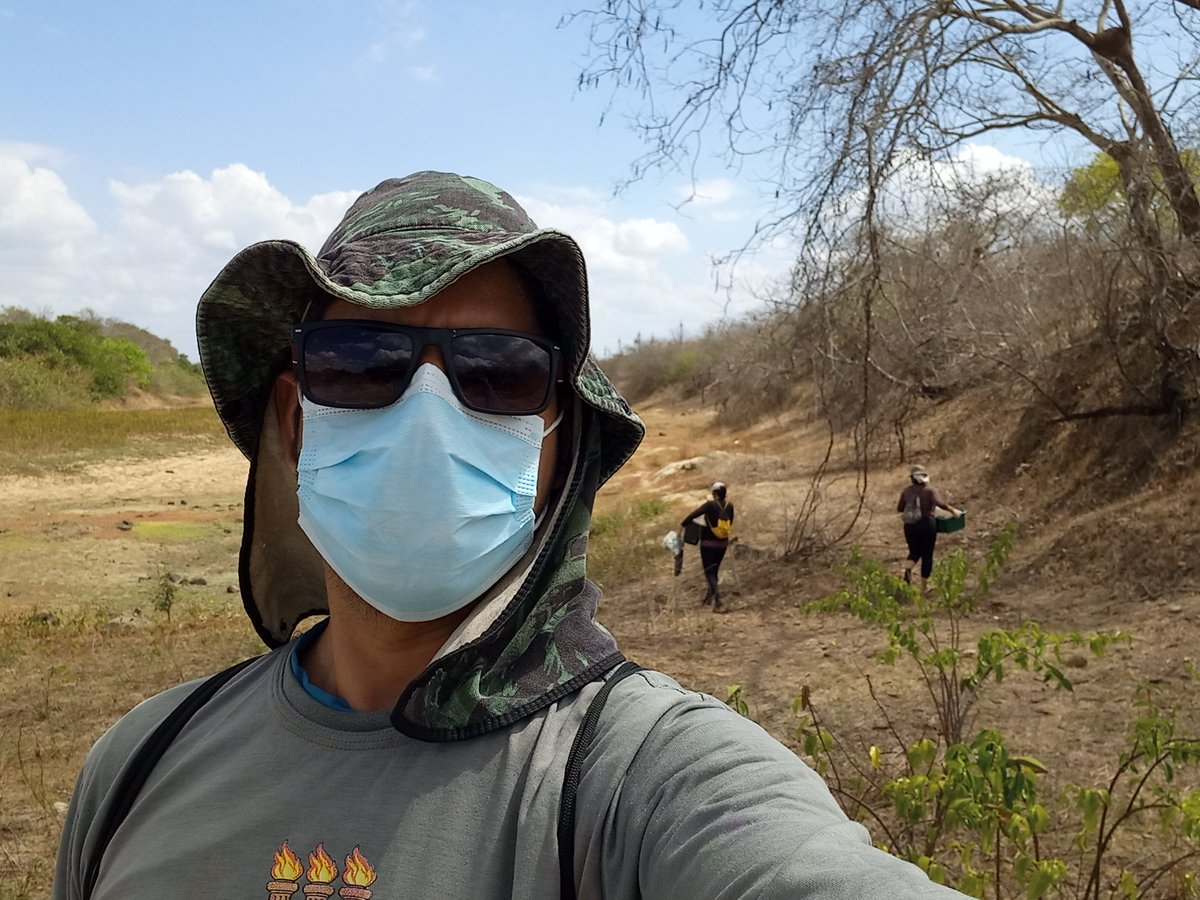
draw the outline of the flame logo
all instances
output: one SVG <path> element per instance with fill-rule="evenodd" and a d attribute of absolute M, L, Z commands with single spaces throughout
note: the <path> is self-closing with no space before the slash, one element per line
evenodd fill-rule
<path fill-rule="evenodd" d="M 336 878 L 338 873 L 334 862 L 325 851 L 322 843 L 319 843 L 314 852 L 309 854 L 309 866 L 307 874 L 309 882 L 329 884 Z"/>
<path fill-rule="evenodd" d="M 351 854 L 345 858 L 345 867 L 342 880 L 348 885 L 359 887 L 366 887 L 372 884 L 376 878 L 376 872 L 367 860 L 362 855 L 357 845 Z"/>
<path fill-rule="evenodd" d="M 303 872 L 303 866 L 300 860 L 288 846 L 288 842 L 285 840 L 279 850 L 274 855 L 274 864 L 271 871 L 272 878 L 276 880 L 293 881 L 297 880 Z"/>

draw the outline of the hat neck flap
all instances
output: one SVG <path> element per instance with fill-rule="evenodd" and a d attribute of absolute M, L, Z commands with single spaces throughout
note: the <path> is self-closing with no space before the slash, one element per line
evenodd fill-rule
<path fill-rule="evenodd" d="M 277 647 L 290 640 L 297 624 L 310 616 L 328 612 L 323 561 L 298 524 L 299 512 L 295 470 L 287 459 L 279 433 L 277 414 L 273 403 L 265 408 L 257 453 L 252 456 L 245 495 L 243 537 L 239 562 L 239 578 L 244 606 L 258 634 L 269 647 Z"/>

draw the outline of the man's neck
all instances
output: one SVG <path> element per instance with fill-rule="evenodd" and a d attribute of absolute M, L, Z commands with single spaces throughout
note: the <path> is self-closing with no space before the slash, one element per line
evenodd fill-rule
<path fill-rule="evenodd" d="M 329 623 L 325 631 L 299 660 L 312 683 L 345 701 L 355 711 L 373 711 L 392 708 L 402 692 L 429 664 L 470 610 L 471 605 L 460 611 L 430 622 L 408 623 L 395 621 L 371 607 L 349 589 L 337 576 L 326 578 L 330 612 Z"/>

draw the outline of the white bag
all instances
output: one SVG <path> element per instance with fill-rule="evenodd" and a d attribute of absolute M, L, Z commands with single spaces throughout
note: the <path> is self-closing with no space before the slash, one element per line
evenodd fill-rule
<path fill-rule="evenodd" d="M 672 530 L 663 537 L 661 542 L 663 547 L 675 555 L 679 555 L 682 551 L 682 543 L 678 531 Z"/>

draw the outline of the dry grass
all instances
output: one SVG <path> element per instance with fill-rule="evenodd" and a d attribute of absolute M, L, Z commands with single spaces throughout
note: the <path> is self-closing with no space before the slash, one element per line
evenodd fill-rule
<path fill-rule="evenodd" d="M 235 599 L 198 598 L 176 609 L 172 624 L 159 616 L 116 616 L 105 610 L 76 611 L 47 621 L 35 616 L 10 614 L 0 618 L 0 803 L 6 811 L 0 829 L 0 898 L 48 896 L 60 830 L 74 780 L 88 748 L 112 723 L 141 700 L 175 684 L 210 673 L 262 650 Z"/>
<path fill-rule="evenodd" d="M 34 474 L 117 456 L 152 456 L 179 445 L 181 441 L 215 443 L 224 438 L 224 430 L 211 405 L 167 409 L 114 410 L 95 407 L 61 410 L 17 410 L 0 408 L 0 474 Z"/>
<path fill-rule="evenodd" d="M 659 543 L 663 535 L 677 527 L 678 516 L 659 497 L 634 502 L 606 503 L 599 507 L 593 517 L 588 550 L 588 573 L 590 578 L 603 588 L 617 586 L 631 582 L 644 573 L 649 565 L 664 555 L 665 551 Z"/>

